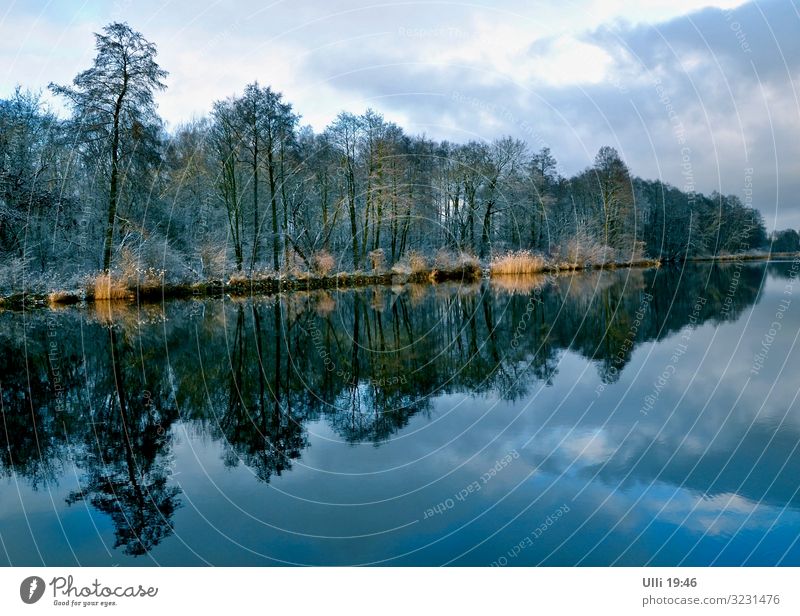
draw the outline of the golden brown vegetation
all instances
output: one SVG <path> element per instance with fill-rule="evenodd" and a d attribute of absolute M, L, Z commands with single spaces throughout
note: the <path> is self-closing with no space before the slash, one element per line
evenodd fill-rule
<path fill-rule="evenodd" d="M 490 267 L 491 275 L 529 275 L 541 273 L 549 269 L 548 265 L 543 257 L 526 250 L 510 252 L 494 258 L 491 262 Z"/>
<path fill-rule="evenodd" d="M 108 273 L 101 273 L 96 276 L 93 281 L 93 296 L 95 301 L 110 300 L 125 300 L 134 298 L 134 294 L 124 282 L 114 277 Z"/>
<path fill-rule="evenodd" d="M 325 277 L 329 275 L 335 268 L 335 259 L 330 253 L 324 250 L 320 250 L 314 254 L 311 260 L 312 268 L 315 274 Z"/>

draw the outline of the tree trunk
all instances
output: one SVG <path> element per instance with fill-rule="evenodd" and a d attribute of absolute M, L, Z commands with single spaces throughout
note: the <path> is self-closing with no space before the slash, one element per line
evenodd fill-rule
<path fill-rule="evenodd" d="M 119 152 L 120 130 L 120 117 L 123 100 L 127 90 L 127 74 L 123 81 L 123 85 L 114 108 L 111 156 L 111 167 L 108 220 L 106 230 L 104 247 L 103 270 L 107 273 L 110 269 L 112 257 L 113 238 L 117 207 L 118 196 Z"/>
<path fill-rule="evenodd" d="M 258 182 L 258 140 L 254 134 L 253 156 L 252 160 L 253 180 L 253 194 L 254 214 L 253 247 L 250 271 L 253 271 L 258 261 L 259 255 L 259 246 L 260 226 L 259 205 Z"/>
<path fill-rule="evenodd" d="M 483 219 L 481 237 L 480 258 L 482 259 L 486 258 L 488 254 L 490 235 L 490 228 L 493 205 L 493 201 L 489 201 L 486 206 L 486 211 Z"/>
<path fill-rule="evenodd" d="M 348 168 L 348 203 L 351 226 L 351 233 L 352 247 L 354 266 L 354 270 L 359 270 L 360 259 L 358 239 L 358 229 L 357 216 L 355 206 L 355 179 L 352 167 Z"/>
<path fill-rule="evenodd" d="M 327 172 L 320 192 L 321 194 L 322 220 L 323 248 L 326 252 L 329 252 L 330 240 L 328 230 L 328 183 Z"/>
<path fill-rule="evenodd" d="M 273 266 L 276 272 L 279 270 L 280 251 L 281 251 L 278 221 L 278 215 L 276 193 L 276 186 L 273 155 L 272 146 L 270 142 L 268 152 L 268 170 L 270 189 L 271 211 L 273 238 Z"/>

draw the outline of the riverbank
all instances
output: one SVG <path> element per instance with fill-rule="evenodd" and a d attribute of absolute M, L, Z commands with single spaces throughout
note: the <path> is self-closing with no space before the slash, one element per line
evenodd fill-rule
<path fill-rule="evenodd" d="M 322 289 L 333 290 L 374 286 L 390 286 L 411 283 L 437 283 L 449 281 L 470 283 L 479 280 L 485 275 L 477 262 L 467 262 L 447 269 L 431 268 L 408 271 L 391 271 L 372 273 L 341 273 L 325 276 L 306 274 L 291 276 L 258 275 L 253 277 L 236 276 L 226 280 L 212 280 L 190 283 L 168 283 L 154 282 L 129 285 L 101 273 L 82 288 L 47 292 L 23 292 L 0 297 L 0 309 L 14 310 L 62 306 L 103 301 L 154 302 L 177 299 L 262 296 L 285 292 L 317 290 Z"/>
<path fill-rule="evenodd" d="M 489 277 L 536 275 L 550 273 L 584 271 L 602 269 L 637 268 L 643 268 L 660 267 L 661 260 L 645 258 L 630 260 L 616 260 L 596 258 L 568 259 L 550 259 L 529 251 L 515 251 L 494 257 L 488 267 Z"/>
<path fill-rule="evenodd" d="M 152 303 L 173 299 L 191 299 L 262 296 L 295 291 L 332 290 L 378 286 L 393 286 L 411 283 L 438 283 L 448 281 L 470 283 L 486 278 L 509 278 L 541 274 L 553 274 L 608 269 L 661 267 L 662 261 L 655 259 L 640 259 L 632 261 L 601 263 L 582 263 L 547 261 L 540 257 L 522 258 L 516 255 L 497 258 L 484 267 L 474 260 L 463 261 L 456 265 L 443 268 L 430 267 L 397 271 L 341 273 L 323 276 L 311 274 L 289 276 L 259 275 L 252 277 L 238 276 L 225 280 L 212 280 L 189 283 L 172 283 L 152 282 L 127 285 L 102 274 L 97 276 L 82 288 L 46 292 L 34 291 L 11 294 L 0 298 L 0 309 L 15 310 L 52 307 L 108 301 Z M 799 258 L 800 253 L 748 254 L 693 257 L 686 262 L 713 262 L 764 261 Z"/>
<path fill-rule="evenodd" d="M 800 253 L 794 252 L 779 252 L 775 253 L 744 253 L 729 255 L 701 256 L 691 257 L 686 260 L 689 262 L 720 262 L 743 261 L 766 261 L 783 260 L 800 258 Z"/>

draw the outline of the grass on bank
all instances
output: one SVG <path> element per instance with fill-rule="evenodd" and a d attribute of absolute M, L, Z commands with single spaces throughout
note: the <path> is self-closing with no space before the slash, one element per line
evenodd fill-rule
<path fill-rule="evenodd" d="M 587 269 L 598 269 L 602 268 L 613 269 L 620 267 L 656 267 L 660 265 L 660 260 L 643 258 L 625 259 L 616 258 L 607 251 L 596 251 L 579 253 L 575 251 L 569 251 L 564 259 L 557 258 L 549 259 L 528 250 L 510 251 L 510 252 L 494 257 L 490 263 L 489 268 L 491 277 L 502 276 L 529 276 L 551 272 L 572 271 Z"/>
<path fill-rule="evenodd" d="M 548 264 L 543 257 L 526 250 L 510 252 L 492 259 L 490 266 L 491 275 L 529 275 L 538 274 L 548 270 L 549 268 Z"/>
<path fill-rule="evenodd" d="M 134 298 L 133 292 L 123 280 L 114 277 L 109 273 L 101 273 L 94 278 L 93 285 L 93 291 L 92 295 L 95 301 L 114 300 L 125 300 Z"/>

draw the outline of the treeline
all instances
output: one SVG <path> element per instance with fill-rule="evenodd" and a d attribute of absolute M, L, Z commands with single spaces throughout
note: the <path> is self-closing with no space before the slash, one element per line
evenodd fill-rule
<path fill-rule="evenodd" d="M 601 147 L 592 166 L 572 177 L 564 177 L 548 148 L 533 153 L 523 141 L 511 137 L 460 144 L 409 135 L 372 109 L 359 116 L 343 111 L 321 134 L 312 131 L 280 93 L 253 82 L 241 94 L 215 102 L 209 115 L 167 131 L 155 108 L 154 94 L 163 89 L 166 73 L 156 62 L 156 47 L 124 23 L 112 23 L 96 36 L 95 62 L 68 85 L 51 84 L 50 90 L 68 105 L 69 118 L 58 117 L 37 94 L 19 89 L 0 105 L 0 285 L 12 287 L 56 280 L 60 287 L 90 272 L 111 271 L 130 276 L 187 280 L 251 274 L 268 270 L 285 272 L 383 269 L 413 257 L 465 253 L 486 260 L 509 250 L 526 249 L 560 260 L 604 262 L 647 257 L 668 260 L 762 248 L 769 243 L 760 213 L 732 195 L 688 193 L 664 183 L 635 178 L 614 148 Z"/>

